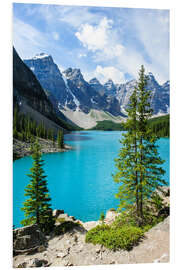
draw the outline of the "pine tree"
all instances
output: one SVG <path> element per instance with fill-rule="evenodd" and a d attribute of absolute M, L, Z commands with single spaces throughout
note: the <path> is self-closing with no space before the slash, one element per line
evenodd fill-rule
<path fill-rule="evenodd" d="M 59 148 L 63 148 L 64 146 L 64 140 L 63 131 L 60 131 L 59 129 L 57 136 L 57 143 Z"/>
<path fill-rule="evenodd" d="M 25 190 L 25 196 L 29 196 L 28 197 L 24 203 L 23 202 L 24 206 L 22 209 L 25 213 L 25 219 L 21 221 L 21 224 L 25 226 L 26 225 L 34 224 L 35 223 L 39 225 L 42 231 L 47 232 L 49 232 L 52 228 L 54 224 L 54 220 L 53 220 L 51 207 L 50 201 L 51 199 L 48 193 L 48 191 L 46 177 L 44 174 L 43 165 L 43 161 L 41 157 L 40 145 L 39 145 L 37 141 L 33 144 L 32 149 L 32 153 L 33 151 L 32 157 L 34 161 L 33 163 L 33 167 L 29 170 L 32 172 L 28 175 L 31 179 Z"/>
<path fill-rule="evenodd" d="M 115 160 L 118 171 L 113 177 L 115 182 L 120 183 L 119 191 L 115 196 L 120 199 L 119 209 L 127 209 L 135 205 L 136 207 L 136 214 L 140 222 L 141 226 L 144 222 L 144 203 L 147 198 L 149 198 L 153 191 L 160 188 L 160 185 L 167 185 L 166 181 L 161 178 L 165 172 L 160 166 L 164 161 L 159 157 L 156 144 L 157 138 L 148 125 L 148 120 L 152 114 L 152 110 L 150 106 L 151 91 L 146 90 L 147 79 L 145 75 L 145 71 L 143 66 L 141 66 L 138 83 L 130 99 L 130 102 L 128 110 L 128 119 L 126 123 L 127 132 L 123 135 L 123 139 L 121 140 L 122 146 L 117 159 Z"/>

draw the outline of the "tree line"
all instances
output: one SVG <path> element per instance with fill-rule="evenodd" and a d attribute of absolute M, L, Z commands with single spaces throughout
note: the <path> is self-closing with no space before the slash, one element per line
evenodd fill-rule
<path fill-rule="evenodd" d="M 19 112 L 18 106 L 15 106 L 13 114 L 13 138 L 23 141 L 31 143 L 35 141 L 35 137 L 37 137 L 51 140 L 54 145 L 56 140 L 56 135 L 53 129 L 47 129 L 43 121 L 39 124 L 28 115 L 25 115 Z M 57 141 L 59 149 L 64 147 L 64 138 L 63 131 L 59 130 L 57 134 Z"/>
<path fill-rule="evenodd" d="M 165 115 L 167 116 L 156 117 L 148 120 L 147 123 L 154 133 L 159 137 L 169 137 L 170 133 L 169 126 L 169 115 Z M 125 131 L 126 129 L 126 125 L 123 124 L 125 123 L 115 123 L 110 120 L 105 120 L 101 121 L 98 121 L 96 126 L 90 129 L 92 130 L 96 130 L 113 131 Z"/>

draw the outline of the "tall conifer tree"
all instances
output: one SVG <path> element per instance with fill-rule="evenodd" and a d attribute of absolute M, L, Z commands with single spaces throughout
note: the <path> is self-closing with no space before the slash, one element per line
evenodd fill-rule
<path fill-rule="evenodd" d="M 135 203 L 136 209 L 136 214 L 140 221 L 142 225 L 144 221 L 144 215 L 143 211 L 144 205 L 144 201 L 151 195 L 153 191 L 161 185 L 167 185 L 166 181 L 162 179 L 164 171 L 160 166 L 165 161 L 162 161 L 158 154 L 156 142 L 157 138 L 152 132 L 152 130 L 148 127 L 147 120 L 151 117 L 152 111 L 150 103 L 151 92 L 146 89 L 147 79 L 145 75 L 145 71 L 142 65 L 139 74 L 139 80 L 131 97 L 129 106 L 127 110 L 128 114 L 128 119 L 126 122 L 127 133 L 123 134 L 123 139 L 121 140 L 122 146 L 117 159 L 115 160 L 118 171 L 113 177 L 115 182 L 120 183 L 119 191 L 115 196 L 120 199 L 119 210 L 131 208 Z"/>
<path fill-rule="evenodd" d="M 34 161 L 33 166 L 30 170 L 32 174 L 28 174 L 28 175 L 31 179 L 25 190 L 25 196 L 29 196 L 28 197 L 24 203 L 23 202 L 24 206 L 22 209 L 25 213 L 25 219 L 20 223 L 23 225 L 38 224 L 42 230 L 43 231 L 48 232 L 52 228 L 54 224 L 54 220 L 53 220 L 51 207 L 50 201 L 51 199 L 48 193 L 48 191 L 46 177 L 44 174 L 43 165 L 43 161 L 41 157 L 40 145 L 39 145 L 37 141 L 36 141 L 32 147 L 32 151 L 33 151 L 32 157 Z"/>
<path fill-rule="evenodd" d="M 57 143 L 59 148 L 63 148 L 64 146 L 64 138 L 63 131 L 59 130 L 57 136 Z"/>

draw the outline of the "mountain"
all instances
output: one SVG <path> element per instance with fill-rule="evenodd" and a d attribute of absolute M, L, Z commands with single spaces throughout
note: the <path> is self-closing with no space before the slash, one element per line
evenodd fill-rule
<path fill-rule="evenodd" d="M 114 82 L 110 79 L 104 84 L 104 88 L 106 89 L 106 94 L 109 95 L 115 95 L 116 94 L 116 90 L 117 90 L 115 85 Z"/>
<path fill-rule="evenodd" d="M 62 129 L 71 129 L 72 127 L 59 117 L 56 112 L 52 104 L 41 85 L 32 71 L 24 63 L 19 56 L 13 47 L 13 105 L 15 106 L 17 104 L 21 112 L 25 114 L 30 114 L 33 119 L 39 122 L 43 121 L 47 129 L 48 128 L 52 128 L 56 131 L 61 128 Z"/>
<path fill-rule="evenodd" d="M 98 82 L 94 88 L 93 82 L 89 83 L 85 81 L 81 72 L 80 69 L 74 68 L 69 68 L 61 73 L 57 66 L 54 62 L 51 56 L 44 54 L 40 54 L 31 59 L 24 60 L 24 62 L 34 73 L 44 89 L 51 93 L 55 97 L 58 102 L 56 108 L 63 111 L 70 110 L 74 112 L 79 111 L 88 114 L 92 110 L 106 111 L 110 113 L 115 116 L 119 115 L 123 115 L 120 110 L 119 106 L 118 101 L 114 96 L 110 97 L 104 92 L 100 92 L 96 89 Z M 101 87 L 100 82 L 99 85 Z"/>
<path fill-rule="evenodd" d="M 154 76 L 150 71 L 147 75 L 147 84 L 146 88 L 152 91 L 152 97 L 150 101 L 151 102 L 151 106 L 153 110 L 153 114 L 164 114 L 169 113 L 169 101 L 170 89 L 170 85 L 169 81 L 168 81 L 162 85 L 159 84 L 156 80 Z M 124 84 L 120 84 L 117 88 L 116 97 L 119 101 L 122 111 L 125 112 L 125 108 L 126 108 L 129 102 L 130 96 L 132 95 L 134 88 L 137 84 L 137 80 L 132 80 Z"/>
<path fill-rule="evenodd" d="M 126 110 L 131 95 L 137 82 L 136 80 L 132 80 L 126 83 L 117 85 L 110 78 L 104 85 L 99 82 L 97 78 L 93 78 L 88 83 L 84 78 L 79 68 L 69 68 L 62 72 L 61 72 L 51 56 L 43 53 L 39 54 L 31 59 L 27 59 L 23 61 L 31 70 L 35 75 L 43 88 L 48 95 L 49 99 L 53 105 L 57 114 L 62 113 L 67 118 L 83 127 L 87 127 L 86 119 L 92 125 L 94 122 L 94 117 L 92 120 L 92 115 L 95 115 L 103 120 L 121 121 L 127 115 Z M 152 90 L 152 96 L 151 103 L 155 114 L 165 114 L 169 112 L 169 81 L 162 85 L 159 85 L 152 73 L 147 74 L 148 82 L 147 88 Z M 106 115 L 109 114 L 110 119 L 103 118 L 102 115 Z"/>

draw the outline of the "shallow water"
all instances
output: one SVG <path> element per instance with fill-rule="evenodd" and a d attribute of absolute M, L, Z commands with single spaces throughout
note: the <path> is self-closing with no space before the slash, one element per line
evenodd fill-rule
<path fill-rule="evenodd" d="M 118 131 L 88 131 L 90 132 L 84 131 L 66 135 L 65 142 L 73 146 L 74 149 L 70 151 L 62 153 L 43 154 L 43 158 L 45 162 L 44 169 L 47 176 L 48 186 L 52 200 L 52 209 L 64 209 L 65 212 L 83 221 L 98 220 L 101 212 L 113 207 L 117 208 L 118 201 L 114 196 L 118 189 L 118 184 L 113 182 L 112 175 L 115 171 L 114 158 L 116 158 L 120 148 L 119 140 L 121 137 L 122 132 Z M 29 182 L 29 177 L 26 176 L 32 166 L 32 157 L 24 157 L 14 162 L 13 167 L 13 223 L 16 227 L 20 226 L 20 222 L 24 217 L 23 213 L 20 209 L 26 198 L 24 196 L 24 190 Z M 160 157 L 165 160 L 163 167 L 166 171 L 164 178 L 169 182 L 169 139 L 165 138 L 162 138 L 158 141 Z"/>

